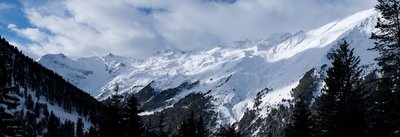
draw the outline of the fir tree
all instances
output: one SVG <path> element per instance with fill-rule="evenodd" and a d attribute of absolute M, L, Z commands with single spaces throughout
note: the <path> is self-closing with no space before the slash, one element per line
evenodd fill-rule
<path fill-rule="evenodd" d="M 148 119 L 146 123 L 148 124 L 146 124 L 147 132 L 152 132 L 153 128 L 154 128 L 153 124 L 152 119 L 151 117 L 148 117 Z"/>
<path fill-rule="evenodd" d="M 186 120 L 181 121 L 183 122 L 178 126 L 178 129 L 176 137 L 184 137 L 190 135 L 194 135 L 194 133 L 191 134 L 189 131 L 190 130 L 188 126 L 188 124 Z"/>
<path fill-rule="evenodd" d="M 337 78 L 331 80 L 343 80 L 342 87 L 338 91 L 338 104 L 337 122 L 336 135 L 341 136 L 364 137 L 366 128 L 365 117 L 364 98 L 363 100 L 364 93 L 362 93 L 361 82 L 361 74 L 362 70 L 359 66 L 360 61 L 359 57 L 355 57 L 353 54 L 353 49 L 349 50 L 349 46 L 345 40 L 340 46 L 340 48 L 337 52 L 337 56 L 333 55 L 333 67 L 335 67 L 335 60 L 342 60 L 344 66 L 343 70 L 344 74 L 338 76 L 336 75 Z M 331 72 L 336 70 L 332 69 L 332 71 L 328 71 L 328 79 L 335 76 L 329 76 Z M 327 88 L 329 88 L 337 85 L 331 85 Z"/>
<path fill-rule="evenodd" d="M 224 126 L 221 126 L 218 130 L 217 128 L 217 132 L 216 136 L 221 137 L 242 137 L 242 135 L 239 131 L 235 130 L 235 126 L 233 125 L 230 126 L 228 125 Z"/>
<path fill-rule="evenodd" d="M 191 111 L 189 118 L 187 120 L 187 126 L 188 124 L 187 128 L 188 127 L 187 131 L 187 135 L 190 136 L 195 137 L 196 135 L 196 127 L 197 129 L 196 125 L 196 121 L 195 116 L 193 111 Z"/>
<path fill-rule="evenodd" d="M 58 117 L 53 114 L 55 113 L 51 112 L 48 120 L 47 129 L 47 133 L 43 136 L 46 137 L 54 137 L 61 136 L 60 133 L 60 121 Z"/>
<path fill-rule="evenodd" d="M 195 137 L 196 133 L 196 122 L 195 120 L 193 111 L 192 111 L 187 119 L 183 120 L 183 121 L 180 125 L 178 129 L 178 135 L 176 136 L 181 137 L 186 137 L 188 136 Z"/>
<path fill-rule="evenodd" d="M 32 99 L 32 97 L 29 93 L 28 96 L 27 96 L 25 101 L 25 105 L 28 110 L 33 110 L 33 107 L 34 103 Z"/>
<path fill-rule="evenodd" d="M 63 133 L 62 135 L 66 137 L 75 137 L 74 122 L 73 122 L 69 120 L 65 120 L 63 126 L 62 124 L 62 129 L 60 131 L 64 132 Z"/>
<path fill-rule="evenodd" d="M 333 137 L 332 132 L 335 126 L 334 120 L 337 113 L 335 101 L 336 99 L 336 93 L 332 92 L 322 92 L 320 96 L 316 99 L 315 104 L 314 102 L 315 109 L 317 113 L 315 117 L 315 124 L 314 122 L 315 130 L 315 135 L 318 137 Z"/>
<path fill-rule="evenodd" d="M 79 117 L 76 125 L 76 137 L 84 137 L 84 133 L 83 129 L 84 125 L 82 119 L 80 118 Z"/>
<path fill-rule="evenodd" d="M 125 136 L 142 136 L 144 132 L 144 128 L 140 118 L 138 114 L 139 114 L 140 111 L 138 107 L 138 103 L 137 100 L 134 95 L 132 95 L 128 97 L 127 104 L 124 109 L 124 113 L 122 125 L 125 130 L 124 135 Z"/>
<path fill-rule="evenodd" d="M 27 111 L 25 115 L 24 122 L 24 128 L 25 132 L 24 136 L 27 137 L 34 137 L 38 136 L 35 131 L 36 131 L 36 125 L 35 127 L 36 123 L 36 118 L 34 114 L 28 111 Z"/>
<path fill-rule="evenodd" d="M 316 124 L 318 136 L 331 137 L 347 136 L 360 137 L 364 136 L 364 132 L 366 127 L 364 121 L 365 120 L 364 115 L 363 102 L 360 83 L 360 76 L 361 70 L 358 65 L 360 61 L 359 57 L 354 57 L 353 52 L 354 48 L 350 50 L 346 41 L 341 42 L 343 43 L 339 43 L 339 48 L 329 56 L 332 61 L 332 67 L 328 69 L 325 81 L 326 84 L 322 91 L 321 96 L 316 100 L 317 109 Z"/>
<path fill-rule="evenodd" d="M 396 136 L 400 136 L 400 72 L 400 0 L 378 0 L 378 4 L 374 7 L 383 15 L 378 20 L 376 27 L 379 31 L 372 34 L 371 38 L 375 40 L 375 46 L 371 49 L 378 52 L 380 55 L 377 59 L 382 77 L 379 79 L 377 93 L 373 94 L 374 104 L 369 115 L 372 115 L 370 126 L 368 133 L 372 136 L 379 137 Z"/>
<path fill-rule="evenodd" d="M 120 136 L 122 137 L 125 131 L 122 125 L 122 121 L 123 117 L 122 114 L 123 114 L 122 110 L 122 106 L 121 99 L 122 101 L 122 96 L 118 95 L 116 90 L 106 102 L 108 109 L 107 117 L 105 127 L 105 131 L 106 136 Z"/>
<path fill-rule="evenodd" d="M 168 134 L 165 128 L 166 126 L 166 124 L 164 120 L 164 113 L 162 113 L 159 115 L 158 128 L 158 132 L 157 130 L 158 134 L 157 132 L 158 137 L 167 137 Z"/>
<path fill-rule="evenodd" d="M 87 137 L 98 137 L 99 136 L 96 129 L 94 127 L 90 127 Z"/>
<path fill-rule="evenodd" d="M 41 105 L 38 100 L 37 102 L 36 100 L 34 107 L 34 111 L 33 109 L 35 117 L 39 117 L 40 115 L 40 111 L 41 113 L 40 108 L 41 110 Z"/>
<path fill-rule="evenodd" d="M 308 107 L 304 101 L 300 100 L 299 100 L 297 101 L 296 101 L 292 116 L 291 115 L 291 120 L 288 124 L 285 130 L 285 136 L 288 137 L 312 137 L 312 131 L 313 122 L 311 117 L 311 113 Z"/>
<path fill-rule="evenodd" d="M 206 130 L 204 126 L 204 123 L 202 117 L 200 117 L 198 121 L 197 119 L 196 121 L 194 113 L 192 110 L 189 116 L 185 121 L 184 119 L 182 123 L 178 128 L 178 132 L 177 136 L 180 137 L 189 137 L 187 136 L 196 137 L 203 137 L 207 135 Z"/>
<path fill-rule="evenodd" d="M 195 137 L 205 137 L 206 135 L 206 131 L 203 118 L 204 117 L 200 116 L 196 123 L 196 132 L 197 136 Z"/>

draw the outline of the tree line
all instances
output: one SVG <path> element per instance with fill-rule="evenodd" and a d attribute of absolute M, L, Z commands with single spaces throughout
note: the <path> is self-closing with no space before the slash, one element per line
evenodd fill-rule
<path fill-rule="evenodd" d="M 379 68 L 378 72 L 373 72 L 365 78 L 361 77 L 362 70 L 359 65 L 360 58 L 353 55 L 353 49 L 349 49 L 349 44 L 345 41 L 339 43 L 339 48 L 332 53 L 329 57 L 332 61 L 332 65 L 326 72 L 327 76 L 324 81 L 325 85 L 313 105 L 308 105 L 305 100 L 299 98 L 295 98 L 295 105 L 292 111 L 291 121 L 287 125 L 285 132 L 285 136 L 290 137 L 341 137 L 345 136 L 358 137 L 396 137 L 400 136 L 400 15 L 400 4 L 399 0 L 378 0 L 378 4 L 375 8 L 383 15 L 378 19 L 376 27 L 379 31 L 372 34 L 371 39 L 375 40 L 375 46 L 369 50 L 378 51 L 379 55 L 375 60 L 378 62 Z M 372 79 L 372 81 L 362 83 L 367 79 Z"/>

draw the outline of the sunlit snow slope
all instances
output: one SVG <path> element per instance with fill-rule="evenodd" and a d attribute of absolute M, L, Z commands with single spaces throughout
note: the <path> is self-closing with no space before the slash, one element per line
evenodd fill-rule
<path fill-rule="evenodd" d="M 187 91 L 182 92 L 170 100 L 172 103 L 177 101 L 186 95 L 193 92 L 204 92 L 212 91 L 208 95 L 213 97 L 214 111 L 219 112 L 219 123 L 231 123 L 240 119 L 247 108 L 252 108 L 255 96 L 260 91 L 266 88 L 274 90 L 263 96 L 261 107 L 273 106 L 285 98 L 290 98 L 290 91 L 297 85 L 299 80 L 305 72 L 313 68 L 330 63 L 326 56 L 329 51 L 336 48 L 337 42 L 343 39 L 347 40 L 351 46 L 355 48 L 356 55 L 361 56 L 363 65 L 373 65 L 373 59 L 377 54 L 367 49 L 372 47 L 373 43 L 369 38 L 374 28 L 378 13 L 373 10 L 366 10 L 307 32 L 299 32 L 295 34 L 283 33 L 275 34 L 265 39 L 257 41 L 241 41 L 207 50 L 186 52 L 174 50 L 164 50 L 147 59 L 142 60 L 120 57 L 111 54 L 104 57 L 81 58 L 73 60 L 61 54 L 43 56 L 38 62 L 53 70 L 71 82 L 100 100 L 107 98 L 112 91 L 116 90 L 120 93 L 135 93 L 153 81 L 151 87 L 160 90 L 176 87 L 185 82 L 200 82 L 197 86 Z"/>

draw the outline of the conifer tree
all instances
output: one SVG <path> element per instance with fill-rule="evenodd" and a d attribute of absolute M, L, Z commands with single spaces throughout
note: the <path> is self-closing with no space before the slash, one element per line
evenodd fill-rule
<path fill-rule="evenodd" d="M 25 115 L 24 122 L 24 129 L 25 131 L 24 136 L 27 137 L 34 137 L 38 136 L 35 131 L 36 129 L 36 118 L 33 113 L 32 113 L 28 111 L 27 111 Z M 23 113 L 23 110 L 22 111 Z"/>
<path fill-rule="evenodd" d="M 337 113 L 336 106 L 335 102 L 336 98 L 335 92 L 322 92 L 320 96 L 316 99 L 315 104 L 314 102 L 315 109 L 317 113 L 315 117 L 315 122 L 314 124 L 315 130 L 314 132 L 316 137 L 334 137 L 332 134 L 334 127 L 336 127 L 334 121 L 335 117 Z"/>
<path fill-rule="evenodd" d="M 82 119 L 80 118 L 79 117 L 76 125 L 76 137 L 84 137 L 84 133 L 83 129 L 84 125 Z"/>
<path fill-rule="evenodd" d="M 47 127 L 47 133 L 43 136 L 46 137 L 52 137 L 61 136 L 60 133 L 60 121 L 58 117 L 52 112 L 51 112 L 48 120 Z"/>
<path fill-rule="evenodd" d="M 219 137 L 242 137 L 242 133 L 241 135 L 240 131 L 236 131 L 235 128 L 235 126 L 234 125 L 228 126 L 230 125 L 225 125 L 227 126 L 222 126 L 218 129 L 217 130 L 216 136 Z"/>
<path fill-rule="evenodd" d="M 189 117 L 182 121 L 183 122 L 179 125 L 178 130 L 178 135 L 176 136 L 180 137 L 184 137 L 189 136 L 195 137 L 196 133 L 196 122 L 195 120 L 193 111 L 192 111 L 189 116 Z"/>
<path fill-rule="evenodd" d="M 197 129 L 196 125 L 196 121 L 195 116 L 193 111 L 192 110 L 187 120 L 188 129 L 187 130 L 188 135 L 191 136 L 195 137 L 196 135 L 196 127 Z"/>
<path fill-rule="evenodd" d="M 362 70 L 359 66 L 360 61 L 359 57 L 355 57 L 353 54 L 354 49 L 349 50 L 349 46 L 345 40 L 340 46 L 340 48 L 337 52 L 337 58 L 334 54 L 333 59 L 333 67 L 335 67 L 335 60 L 342 60 L 344 65 L 343 72 L 344 70 L 344 74 L 335 77 L 338 77 L 338 79 L 331 79 L 333 80 L 338 80 L 343 79 L 342 87 L 338 91 L 338 104 L 337 122 L 336 135 L 339 136 L 365 137 L 365 131 L 367 127 L 365 121 L 365 113 L 366 111 L 363 105 L 364 102 L 361 84 L 361 74 Z M 328 79 L 333 77 L 329 76 L 330 71 L 328 71 Z M 329 88 L 337 85 L 331 85 Z M 334 71 L 334 69 L 331 70 Z"/>
<path fill-rule="evenodd" d="M 311 117 L 311 113 L 308 107 L 304 101 L 300 100 L 299 100 L 297 101 L 296 101 L 292 116 L 291 115 L 291 120 L 288 124 L 285 130 L 285 136 L 288 137 L 312 137 L 312 131 L 313 122 Z"/>
<path fill-rule="evenodd" d="M 146 123 L 146 126 L 145 127 L 147 128 L 148 132 L 152 132 L 150 131 L 153 130 L 154 126 L 153 125 L 152 118 L 150 117 L 148 117 L 148 119 Z"/>
<path fill-rule="evenodd" d="M 121 99 L 122 101 L 122 96 L 118 95 L 117 92 L 118 91 L 114 91 L 111 96 L 106 102 L 108 108 L 108 112 L 105 127 L 105 131 L 106 136 L 120 136 L 122 137 L 124 133 L 124 129 L 122 125 L 122 121 L 123 117 L 122 114 L 123 114 L 122 110 L 122 106 Z"/>
<path fill-rule="evenodd" d="M 207 132 L 204 126 L 204 122 L 202 117 L 200 116 L 198 120 L 195 119 L 195 116 L 193 111 L 192 110 L 188 118 L 184 120 L 183 121 L 178 128 L 178 132 L 177 136 L 180 137 L 185 137 L 189 136 L 194 137 L 205 137 L 207 134 Z"/>
<path fill-rule="evenodd" d="M 194 135 L 194 133 L 191 134 L 189 130 L 190 130 L 188 124 L 186 120 L 183 120 L 181 124 L 178 126 L 178 131 L 176 132 L 178 132 L 176 136 L 177 137 L 184 137 L 190 135 Z"/>
<path fill-rule="evenodd" d="M 144 132 L 144 128 L 139 115 L 140 111 L 138 107 L 138 103 L 136 97 L 133 95 L 132 95 L 128 97 L 127 104 L 124 109 L 124 112 L 122 125 L 124 129 L 124 136 L 142 136 Z"/>
<path fill-rule="evenodd" d="M 379 79 L 377 93 L 373 94 L 374 104 L 369 115 L 373 116 L 370 123 L 368 133 L 369 135 L 377 137 L 400 136 L 400 72 L 400 0 L 378 0 L 378 4 L 374 7 L 383 15 L 378 20 L 376 27 L 379 31 L 372 34 L 371 38 L 375 40 L 375 46 L 371 49 L 378 52 L 381 55 L 376 59 L 380 68 L 381 78 Z"/>
<path fill-rule="evenodd" d="M 316 121 L 317 136 L 332 137 L 347 136 L 360 137 L 365 136 L 364 132 L 366 127 L 364 121 L 364 113 L 363 102 L 360 83 L 360 73 L 362 71 L 358 65 L 360 61 L 359 57 L 354 57 L 353 52 L 354 48 L 350 50 L 346 41 L 339 43 L 339 48 L 328 57 L 332 60 L 332 67 L 328 69 L 325 81 L 326 84 L 322 91 L 321 96 L 316 101 L 316 108 L 317 112 Z"/>
<path fill-rule="evenodd" d="M 167 131 L 165 131 L 166 124 L 164 120 L 164 113 L 162 112 L 159 117 L 158 126 L 158 132 L 157 130 L 158 134 L 157 132 L 158 137 L 167 137 L 168 134 Z"/>
<path fill-rule="evenodd" d="M 63 134 L 62 135 L 66 137 L 75 137 L 74 122 L 73 122 L 69 120 L 65 120 L 64 123 L 61 128 L 63 128 L 59 131 L 62 131 Z"/>
<path fill-rule="evenodd" d="M 196 131 L 197 137 L 205 137 L 206 135 L 206 131 L 203 118 L 204 117 L 200 116 L 196 123 Z"/>
<path fill-rule="evenodd" d="M 94 127 L 90 127 L 89 131 L 87 136 L 90 137 L 98 137 L 99 136 L 95 128 Z"/>

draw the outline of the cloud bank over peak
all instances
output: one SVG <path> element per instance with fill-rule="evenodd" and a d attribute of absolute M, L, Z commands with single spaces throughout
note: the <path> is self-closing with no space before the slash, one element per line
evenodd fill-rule
<path fill-rule="evenodd" d="M 310 29 L 364 9 L 372 8 L 375 2 L 374 0 L 339 0 L 335 1 L 325 0 L 189 0 L 150 0 L 133 0 L 105 1 L 89 0 L 39 1 L 29 0 L 23 3 L 23 11 L 32 26 L 26 27 L 19 27 L 13 23 L 9 23 L 7 28 L 21 37 L 28 39 L 30 43 L 23 45 L 25 51 L 38 56 L 49 53 L 63 53 L 69 56 L 77 57 L 96 56 L 101 56 L 111 52 L 119 55 L 143 58 L 153 54 L 162 49 L 194 50 L 211 48 L 220 44 L 246 39 L 261 39 L 275 32 L 293 32 Z"/>

